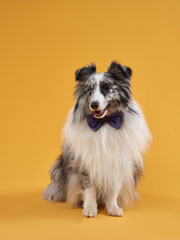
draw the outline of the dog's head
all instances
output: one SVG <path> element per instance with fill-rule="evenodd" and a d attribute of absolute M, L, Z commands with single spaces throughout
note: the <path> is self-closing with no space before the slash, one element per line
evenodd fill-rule
<path fill-rule="evenodd" d="M 80 106 L 80 102 L 83 103 L 83 109 L 86 104 L 87 109 L 88 107 L 87 113 L 92 112 L 96 118 L 102 118 L 109 113 L 117 110 L 119 106 L 126 106 L 131 98 L 130 83 L 130 79 L 132 72 L 130 68 L 122 65 L 114 61 L 110 65 L 107 72 L 101 73 L 97 73 L 95 64 L 92 64 L 77 70 L 75 73 L 76 81 L 78 82 L 76 86 L 75 96 L 77 97 L 77 102 L 75 107 L 75 111 Z"/>

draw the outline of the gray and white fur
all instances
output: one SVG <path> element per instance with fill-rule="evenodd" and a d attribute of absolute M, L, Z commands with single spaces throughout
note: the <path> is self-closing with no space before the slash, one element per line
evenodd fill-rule
<path fill-rule="evenodd" d="M 136 188 L 143 171 L 143 166 L 142 155 L 151 139 L 151 135 L 146 124 L 143 114 L 138 104 L 132 98 L 130 87 L 130 80 L 132 73 L 130 68 L 113 61 L 110 65 L 107 72 L 101 73 L 96 73 L 96 66 L 92 64 L 77 70 L 75 76 L 77 83 L 75 92 L 76 104 L 71 110 L 69 114 L 64 128 L 63 135 L 64 140 L 62 153 L 55 163 L 51 170 L 51 183 L 48 185 L 43 194 L 44 199 L 54 202 L 59 201 L 66 201 L 69 203 L 83 206 L 83 215 L 87 217 L 93 217 L 97 215 L 98 204 L 104 205 L 109 215 L 116 216 L 123 216 L 123 207 L 131 204 L 137 197 Z M 96 132 L 90 129 L 87 123 L 87 114 L 93 114 L 97 118 L 101 118 L 116 111 L 122 111 L 124 114 L 124 121 L 122 127 L 118 130 L 106 123 Z"/>

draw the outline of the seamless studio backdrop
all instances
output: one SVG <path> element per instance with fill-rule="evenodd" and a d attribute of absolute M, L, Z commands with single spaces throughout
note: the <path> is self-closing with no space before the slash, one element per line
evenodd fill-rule
<path fill-rule="evenodd" d="M 128 239 L 180 239 L 180 187 L 180 149 L 179 145 L 180 127 L 180 81 L 179 77 L 180 53 L 179 43 L 180 39 L 180 0 L 153 0 L 149 1 L 137 0 L 90 0 L 69 0 L 65 1 L 57 0 L 0 0 L 0 114 L 0 236 L 1 240 L 20 239 L 30 240 L 35 239 Z M 133 72 L 131 83 L 134 97 L 141 105 L 151 132 L 153 136 L 153 141 L 144 158 L 145 166 L 144 176 L 140 183 L 139 190 L 142 200 L 136 202 L 133 208 L 125 211 L 123 218 L 117 218 L 109 217 L 104 210 L 100 210 L 98 217 L 91 219 L 86 219 L 81 214 L 82 209 L 75 209 L 64 203 L 51 204 L 41 199 L 41 193 L 50 180 L 48 170 L 61 152 L 61 132 L 68 112 L 74 103 L 73 94 L 75 82 L 74 73 L 76 69 L 92 62 L 96 63 L 98 72 L 106 71 L 109 64 L 114 59 L 132 68 Z"/>

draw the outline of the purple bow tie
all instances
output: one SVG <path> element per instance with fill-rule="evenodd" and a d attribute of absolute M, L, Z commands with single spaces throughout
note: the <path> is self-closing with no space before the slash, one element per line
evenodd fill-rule
<path fill-rule="evenodd" d="M 120 128 L 122 125 L 124 120 L 124 116 L 123 112 L 117 111 L 113 113 L 108 116 L 106 116 L 103 118 L 95 118 L 93 114 L 88 115 L 87 118 L 87 122 L 89 126 L 92 130 L 96 132 L 98 130 L 99 130 L 104 123 L 107 122 L 113 127 L 117 129 L 121 129 Z"/>

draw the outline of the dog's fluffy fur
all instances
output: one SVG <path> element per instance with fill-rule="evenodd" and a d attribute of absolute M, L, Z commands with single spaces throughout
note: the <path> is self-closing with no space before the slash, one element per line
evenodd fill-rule
<path fill-rule="evenodd" d="M 142 174 L 143 168 L 142 154 L 147 146 L 151 136 L 142 113 L 138 104 L 132 99 L 130 87 L 130 79 L 132 72 L 130 68 L 119 64 L 113 60 L 106 73 L 96 73 L 96 66 L 92 64 L 77 70 L 75 74 L 77 83 L 75 92 L 76 104 L 70 112 L 63 132 L 64 139 L 63 150 L 61 155 L 51 169 L 51 176 L 52 180 L 43 193 L 43 197 L 49 201 L 66 201 L 72 204 L 79 205 L 83 204 L 83 215 L 87 217 L 94 217 L 97 213 L 97 204 L 100 203 L 104 205 L 109 215 L 118 216 L 123 216 L 122 206 L 127 206 L 135 200 L 137 196 L 136 189 L 139 179 Z M 122 127 L 118 130 L 106 123 L 96 132 L 90 129 L 87 123 L 87 115 L 94 113 L 95 118 L 100 118 L 118 110 L 124 112 L 124 121 Z"/>

